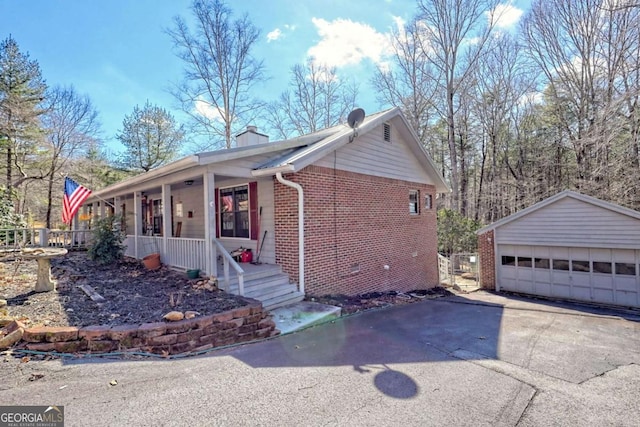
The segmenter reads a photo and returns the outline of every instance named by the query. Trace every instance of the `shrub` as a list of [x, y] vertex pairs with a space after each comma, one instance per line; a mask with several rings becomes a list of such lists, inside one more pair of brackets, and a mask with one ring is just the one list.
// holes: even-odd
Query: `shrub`
[[438, 212], [437, 223], [438, 245], [438, 251], [448, 255], [455, 253], [475, 252], [477, 249], [477, 237], [475, 233], [480, 227], [480, 223], [471, 219], [462, 216], [459, 212], [448, 209], [440, 209]]
[[[8, 196], [4, 187], [0, 187], [0, 230], [12, 230], [26, 228], [27, 224], [23, 216], [15, 213], [15, 211], [13, 203]], [[0, 231], [0, 246], [4, 245], [7, 246], [16, 244], [15, 237], [15, 233], [9, 232], [4, 232]]]
[[121, 220], [119, 216], [108, 216], [104, 218], [100, 218], [94, 222], [93, 237], [93, 243], [90, 247], [88, 253], [90, 258], [101, 264], [108, 264], [122, 259], [124, 255], [125, 245], [123, 246], [124, 236], [117, 225]]
[[23, 216], [15, 213], [13, 204], [11, 200], [7, 197], [6, 193], [6, 189], [4, 187], [0, 187], [0, 229], [26, 228], [26, 222]]

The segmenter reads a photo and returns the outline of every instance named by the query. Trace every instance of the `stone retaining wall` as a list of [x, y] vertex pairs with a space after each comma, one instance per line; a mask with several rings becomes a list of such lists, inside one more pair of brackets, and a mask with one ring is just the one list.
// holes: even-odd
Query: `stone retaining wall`
[[19, 347], [39, 351], [55, 351], [65, 353], [88, 352], [100, 353], [113, 352], [132, 352], [139, 351], [166, 355], [197, 351], [269, 337], [279, 334], [274, 323], [259, 301], [246, 298], [248, 305], [225, 312], [172, 322], [147, 323], [140, 325], [135, 325], [71, 327], [34, 327], [25, 329]]

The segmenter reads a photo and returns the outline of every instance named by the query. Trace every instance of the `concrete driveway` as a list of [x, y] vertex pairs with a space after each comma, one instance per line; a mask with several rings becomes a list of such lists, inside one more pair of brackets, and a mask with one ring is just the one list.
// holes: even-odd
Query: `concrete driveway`
[[[66, 425], [118, 426], [157, 425], [295, 425], [384, 426], [431, 425], [508, 426], [569, 425], [574, 426], [637, 425], [640, 414], [640, 317], [633, 313], [606, 311], [580, 306], [498, 296], [486, 293], [444, 298], [365, 313], [267, 341], [216, 351], [203, 356], [176, 360], [110, 361], [103, 359], [17, 363], [0, 361], [4, 380], [0, 382], [0, 404], [43, 405], [65, 405]], [[40, 380], [28, 381], [34, 372], [44, 375]]]

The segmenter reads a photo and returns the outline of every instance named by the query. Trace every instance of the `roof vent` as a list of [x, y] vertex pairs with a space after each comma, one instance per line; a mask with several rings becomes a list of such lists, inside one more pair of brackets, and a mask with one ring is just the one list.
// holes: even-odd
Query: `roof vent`
[[391, 142], [391, 125], [387, 123], [384, 123], [383, 126], [383, 135], [384, 141], [389, 142]]
[[236, 135], [236, 147], [243, 147], [261, 144], [268, 143], [270, 138], [266, 135], [257, 132], [257, 127], [253, 125], [249, 125], [243, 133]]

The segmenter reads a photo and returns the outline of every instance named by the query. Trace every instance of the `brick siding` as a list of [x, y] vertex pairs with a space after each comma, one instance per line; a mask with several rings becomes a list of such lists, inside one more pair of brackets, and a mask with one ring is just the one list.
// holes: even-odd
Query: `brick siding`
[[[435, 186], [366, 175], [320, 167], [312, 165], [284, 178], [298, 183], [303, 187], [305, 208], [305, 290], [308, 295], [344, 294], [354, 295], [377, 291], [407, 291], [433, 287], [438, 284], [437, 255], [436, 210], [424, 208], [425, 195], [430, 194], [435, 201]], [[276, 260], [294, 281], [298, 281], [298, 244], [297, 191], [274, 180]], [[409, 190], [420, 190], [420, 215], [409, 215]]]
[[496, 285], [495, 270], [494, 236], [494, 231], [491, 230], [478, 236], [478, 246], [480, 261], [480, 284], [483, 289], [495, 289]]

